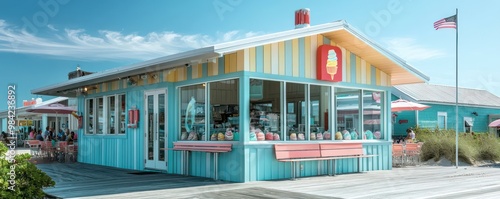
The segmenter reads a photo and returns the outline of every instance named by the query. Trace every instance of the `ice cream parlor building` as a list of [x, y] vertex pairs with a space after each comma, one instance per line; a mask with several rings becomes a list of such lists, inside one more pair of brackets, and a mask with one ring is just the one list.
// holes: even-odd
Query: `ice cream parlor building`
[[[213, 178], [216, 174], [220, 180], [242, 182], [290, 178], [291, 173], [290, 163], [276, 161], [274, 145], [282, 143], [361, 143], [366, 154], [376, 155], [359, 162], [354, 159], [340, 159], [335, 166], [337, 174], [355, 172], [358, 166], [364, 171], [392, 169], [391, 136], [390, 90], [393, 85], [427, 82], [429, 78], [343, 21], [309, 26], [309, 10], [301, 9], [296, 12], [295, 29], [214, 45], [80, 77], [61, 83], [32, 90], [33, 94], [74, 97], [78, 98], [78, 109], [82, 124], [78, 131], [79, 141], [78, 162], [139, 170], [158, 170], [167, 173], [191, 175]], [[231, 151], [221, 153], [216, 157], [207, 152], [192, 152], [186, 158], [181, 151], [171, 150], [175, 143], [231, 143]], [[297, 169], [298, 176], [313, 176], [325, 173], [326, 167], [325, 161], [304, 161]]]

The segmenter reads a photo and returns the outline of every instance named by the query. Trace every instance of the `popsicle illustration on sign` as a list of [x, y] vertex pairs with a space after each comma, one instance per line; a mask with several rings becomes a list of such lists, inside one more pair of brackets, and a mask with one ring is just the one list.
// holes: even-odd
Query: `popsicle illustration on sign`
[[318, 46], [317, 55], [317, 79], [327, 81], [338, 82], [342, 81], [342, 52], [340, 48], [336, 46], [324, 45]]
[[327, 73], [330, 74], [332, 81], [334, 78], [334, 76], [337, 72], [338, 67], [337, 66], [338, 62], [337, 61], [337, 56], [334, 50], [332, 49], [330, 50], [328, 50], [328, 57], [326, 67]]

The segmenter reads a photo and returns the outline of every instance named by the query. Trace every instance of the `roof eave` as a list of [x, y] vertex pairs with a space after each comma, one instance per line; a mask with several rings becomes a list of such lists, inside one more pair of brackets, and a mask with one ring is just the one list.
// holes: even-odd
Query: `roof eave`
[[294, 29], [280, 32], [268, 34], [260, 36], [245, 39], [223, 43], [215, 45], [215, 51], [223, 54], [236, 51], [243, 49], [249, 48], [266, 44], [289, 40], [297, 38], [320, 34], [333, 31], [340, 30], [346, 27], [346, 24], [344, 20], [340, 20], [334, 22], [318, 25], [313, 26], [305, 28]]
[[151, 60], [138, 63], [123, 67], [117, 68], [95, 73], [85, 76], [72, 79], [67, 81], [36, 89], [30, 90], [34, 94], [59, 96], [76, 97], [76, 92], [62, 92], [85, 86], [122, 78], [130, 76], [142, 74], [150, 72], [169, 69], [185, 65], [186, 64], [220, 56], [220, 54], [214, 51], [214, 46], [210, 46], [208, 47], [202, 48], [171, 55], [166, 56]]
[[431, 78], [425, 75], [425, 74], [421, 72], [417, 69], [413, 67], [404, 60], [398, 56], [392, 53], [379, 45], [364, 35], [359, 31], [358, 31], [353, 27], [346, 23], [344, 27], [351, 34], [363, 41], [371, 47], [378, 51], [379, 52], [383, 55], [390, 59], [390, 60], [404, 68], [411, 73], [416, 76], [423, 80], [424, 82], [428, 82]]

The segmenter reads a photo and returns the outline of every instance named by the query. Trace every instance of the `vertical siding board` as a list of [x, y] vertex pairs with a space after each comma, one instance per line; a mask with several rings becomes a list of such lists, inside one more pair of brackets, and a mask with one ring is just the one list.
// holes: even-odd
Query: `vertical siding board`
[[244, 69], [244, 61], [245, 59], [244, 52], [243, 50], [239, 50], [238, 52], [237, 50], [236, 57], [236, 68], [235, 72], [238, 71], [243, 71]]
[[230, 68], [229, 73], [232, 73], [237, 71], [237, 66], [238, 62], [237, 57], [237, 53], [232, 53], [230, 56]]
[[293, 75], [292, 58], [293, 57], [292, 50], [292, 41], [290, 40], [286, 41], [285, 42], [285, 75], [287, 76], [291, 76]]
[[305, 51], [306, 53], [305, 46], [305, 38], [299, 38], [298, 41], [298, 72], [299, 72], [298, 76], [301, 77], [306, 77], [305, 74], [306, 68]]
[[243, 70], [245, 71], [249, 71], [250, 69], [250, 51], [248, 48], [243, 50], [244, 58], [244, 65]]
[[271, 45], [269, 44], [263, 46], [263, 72], [267, 74], [270, 74], [272, 70], [271, 61]]
[[304, 52], [304, 77], [309, 78], [316, 78], [312, 76], [311, 75], [311, 69], [313, 66], [311, 63], [311, 38], [310, 36], [304, 38], [304, 48], [303, 46]]
[[357, 74], [356, 67], [356, 55], [352, 53], [350, 53], [350, 71], [351, 75], [350, 82], [356, 83], [357, 82], [356, 75]]
[[249, 67], [250, 67], [249, 71], [254, 72], [256, 71], [256, 49], [257, 48], [253, 47], [249, 49]]
[[279, 74], [279, 47], [278, 43], [274, 43], [272, 44], [271, 45], [271, 58], [270, 56], [271, 62], [271, 74], [275, 74], [275, 75]]
[[263, 46], [259, 46], [255, 48], [255, 52], [256, 68], [256, 72], [263, 73], [264, 71], [264, 54]]
[[285, 75], [286, 62], [285, 61], [286, 58], [285, 53], [285, 42], [279, 42], [278, 45], [278, 74], [281, 75]]
[[292, 42], [292, 74], [294, 77], [298, 77], [299, 75], [299, 46], [298, 48], [299, 44], [298, 39], [293, 39]]

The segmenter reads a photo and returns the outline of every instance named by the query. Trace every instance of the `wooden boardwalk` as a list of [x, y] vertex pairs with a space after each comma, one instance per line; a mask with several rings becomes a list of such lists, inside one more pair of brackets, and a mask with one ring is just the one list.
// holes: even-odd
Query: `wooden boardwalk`
[[381, 198], [477, 198], [485, 199], [496, 198], [500, 195], [500, 167], [461, 167], [457, 168], [450, 166], [423, 166], [400, 168], [396, 168], [390, 171], [375, 171], [362, 173], [338, 175], [334, 177], [326, 176], [303, 178], [293, 181], [289, 180], [252, 182], [248, 183], [232, 183], [216, 181], [207, 178], [191, 177], [158, 173], [131, 174], [135, 171], [78, 163], [66, 164], [54, 163], [52, 164], [40, 164], [36, 166], [49, 174], [56, 182], [56, 187], [45, 189], [46, 193], [63, 198], [179, 198], [183, 199], [194, 198], [215, 198], [219, 199], [228, 198], [248, 199], [253, 198]]

